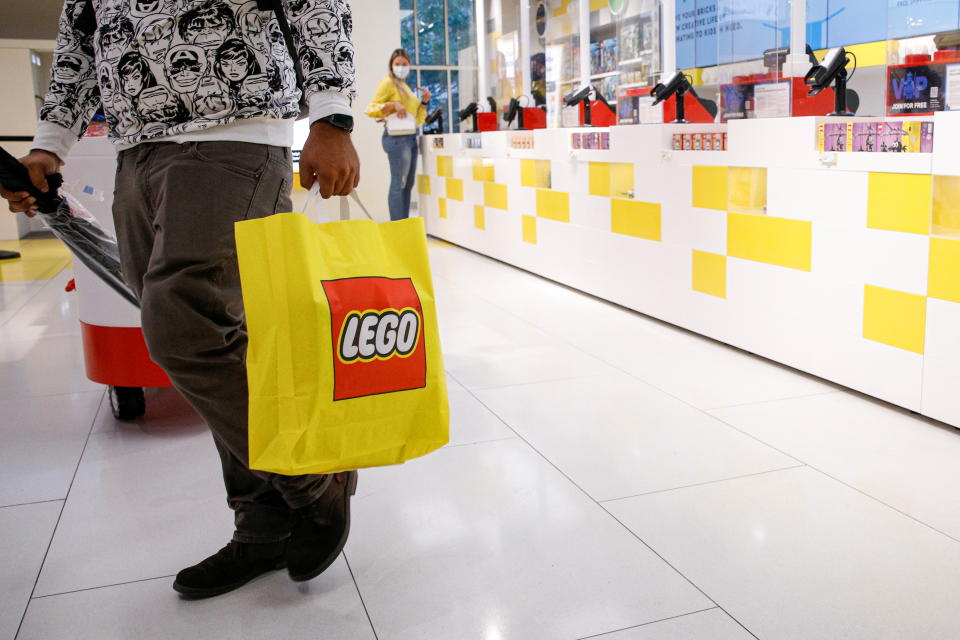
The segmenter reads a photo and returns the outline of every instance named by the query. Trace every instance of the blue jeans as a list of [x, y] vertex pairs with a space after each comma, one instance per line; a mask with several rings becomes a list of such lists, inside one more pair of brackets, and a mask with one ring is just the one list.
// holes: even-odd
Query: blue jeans
[[383, 149], [388, 155], [391, 177], [388, 199], [390, 217], [392, 221], [405, 219], [409, 217], [412, 189], [415, 181], [418, 150], [417, 135], [391, 136], [384, 133], [382, 140]]

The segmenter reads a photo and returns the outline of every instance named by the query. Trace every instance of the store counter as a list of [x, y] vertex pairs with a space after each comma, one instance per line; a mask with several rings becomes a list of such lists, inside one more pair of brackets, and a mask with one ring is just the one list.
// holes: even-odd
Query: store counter
[[[658, 125], [424, 136], [419, 180], [420, 208], [430, 234], [665, 321], [960, 427], [960, 194], [960, 112], [936, 115], [932, 153], [863, 153], [819, 151], [820, 125], [834, 120], [807, 118], [734, 121], [726, 125]], [[701, 135], [698, 150], [675, 150], [675, 133], [726, 133], [725, 150], [708, 149]]]

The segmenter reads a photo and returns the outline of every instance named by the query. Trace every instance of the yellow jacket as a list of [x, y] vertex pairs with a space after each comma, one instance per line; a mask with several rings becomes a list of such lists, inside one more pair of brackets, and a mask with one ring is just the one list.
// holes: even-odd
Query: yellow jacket
[[401, 94], [392, 78], [388, 76], [382, 79], [377, 88], [372, 99], [365, 112], [367, 116], [378, 119], [387, 117], [382, 110], [385, 104], [389, 102], [398, 102], [402, 104], [409, 114], [415, 116], [417, 126], [422, 125], [427, 117], [427, 108], [422, 105], [420, 100], [407, 84], [402, 82], [403, 94]]

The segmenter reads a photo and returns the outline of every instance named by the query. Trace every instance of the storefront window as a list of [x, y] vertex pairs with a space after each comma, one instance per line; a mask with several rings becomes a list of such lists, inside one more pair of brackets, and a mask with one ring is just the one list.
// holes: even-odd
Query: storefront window
[[443, 112], [443, 132], [460, 130], [455, 113], [464, 106], [459, 103], [462, 94], [466, 103], [476, 99], [477, 52], [474, 4], [472, 0], [399, 0], [401, 22], [400, 26], [402, 46], [412, 53], [413, 69], [406, 82], [412, 87], [425, 87], [431, 90], [432, 98], [428, 108], [431, 113], [439, 107]]
[[415, 27], [414, 0], [400, 0], [401, 36], [401, 46], [412, 55], [416, 55]]
[[475, 45], [475, 34], [473, 0], [448, 0], [449, 65], [456, 65], [460, 64], [460, 55], [461, 51]]
[[446, 38], [445, 5], [444, 0], [416, 0], [419, 48], [419, 54], [418, 65], [446, 65]]
[[564, 108], [562, 98], [581, 86], [586, 80], [580, 79], [580, 46], [578, 4], [578, 0], [556, 0], [556, 2], [546, 2], [542, 1], [531, 2], [534, 14], [532, 31], [542, 44], [543, 56], [544, 81], [548, 126], [555, 127], [576, 124], [578, 119], [576, 108]]

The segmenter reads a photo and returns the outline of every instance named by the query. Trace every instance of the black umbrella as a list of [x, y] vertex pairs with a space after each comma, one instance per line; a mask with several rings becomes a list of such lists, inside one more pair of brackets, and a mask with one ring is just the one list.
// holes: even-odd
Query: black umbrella
[[71, 251], [79, 260], [126, 300], [139, 307], [139, 301], [125, 281], [121, 272], [117, 241], [104, 230], [81, 204], [71, 197], [57, 193], [63, 182], [61, 174], [55, 174], [47, 177], [49, 192], [43, 193], [33, 185], [26, 167], [0, 147], [0, 183], [5, 189], [16, 192], [25, 191], [36, 199], [40, 217], [46, 225]]

